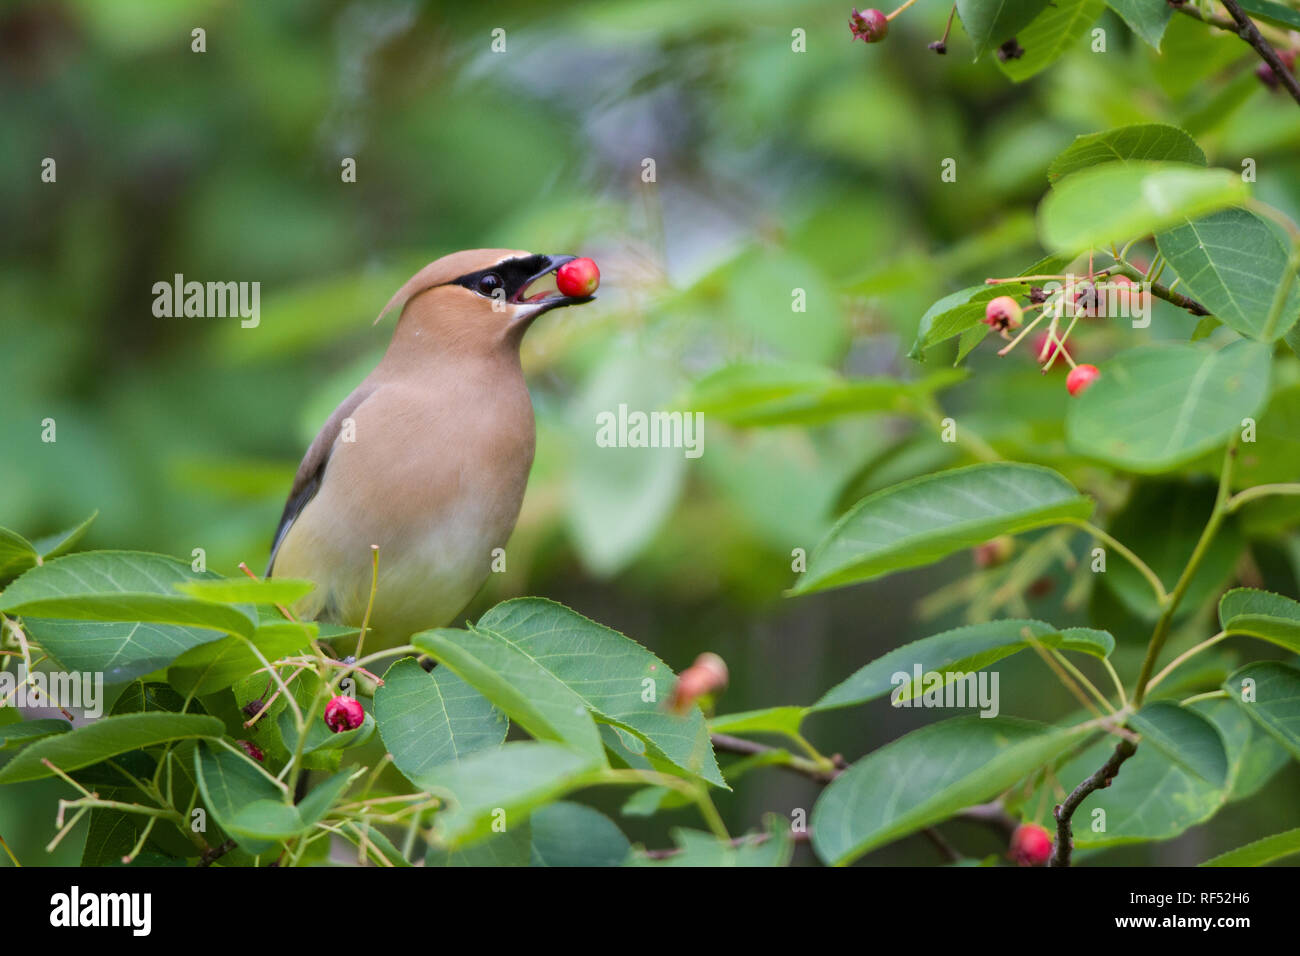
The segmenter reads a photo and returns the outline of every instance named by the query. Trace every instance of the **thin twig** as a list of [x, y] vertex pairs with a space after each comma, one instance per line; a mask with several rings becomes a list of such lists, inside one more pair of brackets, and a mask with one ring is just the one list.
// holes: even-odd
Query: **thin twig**
[[1136, 752], [1137, 745], [1128, 740], [1121, 740], [1110, 757], [1103, 766], [1077, 786], [1064, 802], [1053, 809], [1057, 823], [1057, 839], [1048, 865], [1052, 867], [1069, 867], [1073, 846], [1071, 820], [1079, 805], [1095, 790], [1109, 786], [1122, 764]]
[[[811, 760], [787, 753], [787, 760], [777, 765], [822, 783], [828, 783], [835, 779], [844, 769], [844, 761], [835, 754], [830, 759], [835, 766], [831, 770], [824, 769]], [[711, 737], [714, 750], [746, 756], [764, 755], [775, 752], [779, 749], [730, 735], [714, 733]]]
[[1283, 63], [1273, 46], [1263, 37], [1258, 28], [1235, 0], [1219, 0], [1234, 20], [1236, 34], [1256, 51], [1260, 57], [1271, 69], [1275, 76], [1296, 102], [1300, 105], [1300, 82]]

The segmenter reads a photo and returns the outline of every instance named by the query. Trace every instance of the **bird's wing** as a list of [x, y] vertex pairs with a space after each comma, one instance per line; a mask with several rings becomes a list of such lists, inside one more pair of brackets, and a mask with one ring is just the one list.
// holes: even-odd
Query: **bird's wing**
[[266, 576], [271, 576], [279, 548], [293, 523], [319, 490], [327, 463], [344, 420], [352, 415], [360, 405], [379, 388], [375, 385], [363, 383], [336, 408], [309, 447], [298, 469], [273, 541], [267, 567]]

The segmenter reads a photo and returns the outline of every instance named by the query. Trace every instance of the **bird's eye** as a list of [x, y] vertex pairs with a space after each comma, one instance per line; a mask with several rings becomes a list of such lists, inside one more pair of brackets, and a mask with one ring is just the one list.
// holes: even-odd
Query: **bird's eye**
[[503, 287], [503, 280], [497, 273], [487, 273], [478, 279], [476, 286], [477, 292], [487, 297], [491, 297], [495, 291]]

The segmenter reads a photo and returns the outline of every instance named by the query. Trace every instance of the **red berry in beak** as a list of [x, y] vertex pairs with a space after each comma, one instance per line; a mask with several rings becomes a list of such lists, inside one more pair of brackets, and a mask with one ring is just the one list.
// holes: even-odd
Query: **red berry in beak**
[[597, 266], [591, 258], [578, 258], [566, 263], [558, 269], [556, 276], [557, 289], [564, 295], [571, 297], [584, 297], [592, 295], [599, 286], [600, 274]]
[[889, 22], [884, 13], [877, 9], [870, 9], [860, 12], [854, 7], [850, 17], [850, 28], [854, 39], [862, 39], [868, 43], [880, 42], [887, 36]]
[[998, 331], [1004, 331], [1020, 327], [1023, 311], [1018, 301], [1010, 296], [999, 296], [987, 302], [986, 309], [985, 324]]
[[1067, 377], [1066, 385], [1071, 396], [1076, 396], [1092, 385], [1100, 376], [1100, 371], [1096, 366], [1088, 364], [1081, 364], [1074, 367]]
[[344, 695], [340, 695], [331, 699], [325, 708], [324, 719], [327, 726], [335, 733], [354, 730], [363, 723], [365, 715], [361, 703], [354, 698]]
[[1011, 836], [1009, 856], [1022, 866], [1040, 866], [1046, 863], [1052, 852], [1052, 838], [1044, 827], [1030, 822], [1019, 826]]

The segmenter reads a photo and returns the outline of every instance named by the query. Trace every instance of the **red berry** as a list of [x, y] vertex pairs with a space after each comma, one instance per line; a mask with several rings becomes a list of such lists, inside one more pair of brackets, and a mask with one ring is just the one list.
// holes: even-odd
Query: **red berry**
[[584, 297], [592, 295], [598, 287], [600, 279], [598, 267], [591, 258], [577, 258], [566, 263], [557, 270], [557, 288], [564, 295], [572, 297]]
[[238, 740], [237, 743], [249, 757], [259, 762], [264, 762], [264, 754], [262, 750], [254, 744], [246, 740]]
[[1091, 386], [1100, 376], [1100, 371], [1096, 366], [1088, 364], [1081, 364], [1074, 367], [1067, 377], [1066, 385], [1071, 396], [1076, 396]]
[[[1060, 349], [1063, 353], [1062, 357], [1069, 354], [1069, 350], [1064, 348], [1061, 344], [1047, 333], [1043, 333], [1035, 337], [1033, 347], [1033, 353], [1040, 364], [1044, 364], [1053, 358]], [[1055, 363], [1055, 367], [1064, 367], [1064, 363], [1059, 361]]]
[[1122, 316], [1145, 313], [1150, 304], [1150, 291], [1130, 280], [1127, 276], [1119, 275], [1109, 281], [1114, 287], [1116, 314]]
[[331, 699], [325, 708], [324, 719], [326, 724], [333, 732], [338, 733], [355, 729], [363, 723], [365, 715], [361, 703], [354, 698], [344, 695], [340, 695]]
[[887, 35], [889, 22], [885, 14], [877, 9], [870, 9], [860, 12], [854, 8], [849, 21], [851, 32], [854, 39], [862, 39], [869, 44], [882, 41]]
[[1045, 828], [1037, 824], [1027, 823], [1020, 825], [1011, 836], [1009, 856], [1022, 866], [1040, 866], [1046, 863], [1052, 852], [1052, 837]]
[[992, 328], [999, 331], [1018, 328], [1021, 323], [1023, 311], [1018, 301], [1010, 296], [997, 296], [987, 303], [984, 322]]
[[973, 550], [975, 565], [980, 568], [994, 567], [1002, 564], [1009, 559], [1014, 551], [1014, 539], [1008, 535], [1003, 535], [976, 546]]

